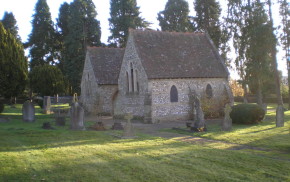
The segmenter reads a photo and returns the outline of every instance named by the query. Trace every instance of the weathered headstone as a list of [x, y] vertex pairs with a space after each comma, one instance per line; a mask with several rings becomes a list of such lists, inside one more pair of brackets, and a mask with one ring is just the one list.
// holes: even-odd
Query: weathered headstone
[[224, 110], [225, 114], [224, 119], [222, 122], [222, 130], [225, 131], [230, 131], [232, 127], [232, 119], [230, 118], [230, 114], [232, 110], [231, 106], [228, 104], [227, 103]]
[[97, 122], [92, 126], [90, 126], [90, 129], [98, 131], [105, 131], [106, 130], [104, 125], [103, 122]]
[[78, 102], [73, 102], [75, 103], [72, 103], [70, 111], [70, 115], [71, 127], [72, 130], [85, 130], [84, 123], [84, 110]]
[[194, 124], [193, 128], [192, 126], [191, 129], [192, 131], [203, 132], [201, 131], [206, 131], [206, 127], [204, 118], [204, 114], [202, 110], [200, 101], [198, 97], [195, 97], [194, 102], [195, 102], [196, 118]]
[[5, 117], [0, 116], [0, 123], [5, 123], [10, 121], [10, 119]]
[[124, 130], [124, 128], [122, 124], [120, 123], [122, 122], [114, 122], [114, 123], [111, 129], [114, 130]]
[[277, 109], [276, 110], [276, 127], [283, 127], [284, 125], [284, 109], [283, 105], [278, 105]]
[[44, 122], [42, 128], [45, 129], [49, 130], [54, 129], [56, 129], [52, 127], [50, 122]]
[[35, 120], [35, 110], [34, 105], [31, 101], [27, 100], [29, 101], [24, 102], [22, 109], [22, 117], [24, 122], [34, 122]]
[[123, 135], [122, 139], [123, 138], [134, 138], [135, 136], [133, 129], [132, 122], [131, 124], [131, 119], [133, 119], [133, 117], [132, 113], [129, 113], [125, 115], [125, 119], [127, 120]]
[[51, 98], [52, 97], [48, 96], [44, 98], [44, 114], [51, 114]]

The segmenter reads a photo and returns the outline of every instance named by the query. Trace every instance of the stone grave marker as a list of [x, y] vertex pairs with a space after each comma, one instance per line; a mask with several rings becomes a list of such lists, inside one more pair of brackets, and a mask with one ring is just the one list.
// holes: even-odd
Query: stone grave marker
[[94, 125], [90, 126], [90, 129], [98, 131], [105, 131], [106, 130], [104, 125], [103, 122], [99, 121], [100, 122], [96, 122]]
[[231, 106], [228, 104], [227, 103], [224, 110], [225, 114], [224, 119], [222, 122], [222, 130], [225, 131], [230, 131], [232, 128], [232, 119], [230, 118], [230, 114], [232, 110]]
[[114, 130], [124, 130], [124, 128], [122, 124], [120, 123], [122, 122], [114, 122], [114, 123], [111, 129]]
[[31, 101], [27, 100], [29, 101], [24, 102], [22, 109], [22, 117], [24, 122], [34, 122], [35, 120], [35, 109], [34, 105]]
[[51, 114], [51, 97], [49, 96], [47, 97], [45, 97], [44, 104], [44, 114]]
[[73, 102], [75, 103], [72, 103], [70, 111], [70, 115], [71, 127], [72, 130], [85, 130], [84, 123], [84, 110], [78, 102]]
[[196, 118], [194, 124], [195, 125], [191, 127], [191, 130], [194, 131], [199, 132], [206, 131], [206, 127], [204, 118], [204, 114], [202, 110], [200, 101], [198, 97], [195, 97], [194, 102], [195, 102]]
[[278, 105], [276, 111], [276, 127], [283, 127], [284, 125], [284, 109], [283, 105]]
[[127, 113], [129, 114], [126, 114], [124, 118], [127, 120], [123, 135], [122, 139], [123, 138], [132, 138], [136, 137], [134, 133], [133, 128], [131, 121], [132, 118], [133, 120], [133, 116], [132, 113]]

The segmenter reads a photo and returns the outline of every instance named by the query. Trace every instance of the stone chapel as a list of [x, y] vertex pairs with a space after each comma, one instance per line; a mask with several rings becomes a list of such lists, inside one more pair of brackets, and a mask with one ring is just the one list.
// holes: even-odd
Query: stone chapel
[[205, 97], [209, 103], [213, 99], [216, 103], [215, 108], [217, 112], [222, 110], [226, 103], [233, 102], [231, 90], [228, 83], [229, 75], [228, 70], [213, 43], [206, 33], [189, 33], [165, 32], [150, 30], [135, 30], [131, 29], [129, 35], [127, 44], [125, 49], [115, 48], [107, 48], [91, 47], [87, 50], [81, 85], [81, 101], [87, 112], [94, 114], [106, 114], [121, 117], [127, 113], [131, 113], [137, 118], [142, 119], [148, 123], [154, 123], [173, 120], [187, 120], [192, 119], [194, 104], [192, 99], [195, 95], [200, 98]]

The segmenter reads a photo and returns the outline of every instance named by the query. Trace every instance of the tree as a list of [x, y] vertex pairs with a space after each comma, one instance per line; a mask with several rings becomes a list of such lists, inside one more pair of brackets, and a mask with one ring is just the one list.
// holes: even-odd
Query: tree
[[29, 40], [28, 41], [27, 46], [30, 47], [30, 56], [31, 60], [30, 65], [31, 69], [38, 65], [49, 64], [55, 64], [55, 62], [54, 58], [56, 57], [55, 53], [56, 39], [56, 34], [49, 10], [46, 0], [38, 0], [35, 7], [35, 14], [33, 15], [32, 26], [32, 32], [29, 36]]
[[190, 22], [191, 17], [189, 17], [189, 9], [188, 2], [184, 0], [168, 0], [168, 2], [167, 2], [164, 10], [158, 13], [158, 17], [160, 28], [161, 26], [162, 31], [167, 31], [186, 32], [193, 31], [193, 27], [191, 23]]
[[17, 40], [16, 40], [15, 36], [10, 33], [10, 31], [6, 31], [4, 27], [0, 21], [0, 79], [0, 95], [8, 98], [11, 97], [15, 97], [24, 92], [27, 81], [28, 67], [26, 58], [25, 58], [23, 45]]
[[208, 33], [217, 48], [220, 48], [221, 40], [222, 36], [221, 27], [220, 29], [221, 24], [219, 20], [221, 13], [221, 9], [219, 3], [214, 0], [195, 0], [194, 5], [196, 13], [195, 23], [196, 25], [196, 29], [199, 31], [203, 31]]
[[5, 12], [3, 17], [2, 21], [1, 21], [5, 29], [11, 31], [9, 32], [13, 35], [20, 41], [20, 38], [18, 34], [18, 29], [17, 22], [12, 12], [11, 13]]
[[66, 92], [65, 91], [65, 84], [64, 77], [60, 69], [56, 66], [46, 64], [44, 65], [39, 65], [34, 68], [31, 72], [29, 76], [30, 76], [30, 86], [33, 92], [40, 94], [42, 96], [46, 96], [53, 95]]
[[[281, 0], [279, 1], [280, 5], [280, 15], [282, 18], [282, 33], [280, 37], [281, 44], [283, 49], [284, 49], [288, 72], [288, 83], [290, 83], [290, 7], [289, 2], [286, 1], [288, 0]], [[289, 91], [288, 100], [288, 108], [290, 108], [290, 93]], [[288, 84], [288, 90], [290, 90], [290, 84]]]
[[246, 20], [246, 25], [243, 31], [248, 40], [245, 49], [246, 50], [245, 55], [247, 60], [245, 69], [246, 73], [246, 79], [250, 85], [254, 85], [256, 91], [257, 97], [257, 102], [261, 107], [263, 103], [262, 96], [263, 88], [270, 80], [270, 75], [273, 75], [271, 69], [271, 59], [270, 55], [272, 46], [274, 40], [271, 39], [272, 35], [271, 27], [269, 22], [268, 17], [264, 9], [264, 4], [256, 2], [251, 5], [251, 15]]
[[121, 47], [125, 47], [129, 33], [129, 28], [136, 29], [145, 28], [149, 26], [149, 23], [142, 18], [140, 16], [139, 7], [137, 7], [137, 5], [136, 0], [111, 0], [110, 3], [110, 16], [109, 20], [110, 28], [111, 35], [108, 40], [111, 44], [111, 45]]
[[101, 37], [100, 23], [96, 18], [97, 13], [95, 10], [95, 6], [92, 0], [74, 0], [64, 12], [59, 15], [64, 15], [63, 19], [59, 18], [63, 26], [61, 28], [63, 35], [64, 40], [63, 45], [64, 46], [62, 51], [63, 67], [65, 75], [69, 80], [72, 87], [72, 92], [80, 92], [80, 86], [81, 74], [84, 63], [85, 58], [85, 54], [87, 46], [101, 46], [100, 36]]
[[271, 46], [271, 58], [274, 74], [274, 81], [276, 85], [276, 92], [277, 102], [278, 106], [276, 112], [276, 127], [283, 127], [284, 125], [284, 110], [282, 97], [281, 93], [279, 73], [277, 67], [277, 48], [276, 50], [277, 41], [274, 30], [273, 20], [272, 13], [272, 1], [270, 0], [268, 0], [269, 11], [268, 11], [270, 19], [270, 26], [272, 34], [270, 38], [271, 39], [273, 40]]

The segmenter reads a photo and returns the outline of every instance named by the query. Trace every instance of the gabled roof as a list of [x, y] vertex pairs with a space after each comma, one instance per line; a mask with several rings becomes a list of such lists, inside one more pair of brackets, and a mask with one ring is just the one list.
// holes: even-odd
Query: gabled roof
[[224, 62], [209, 37], [204, 33], [188, 33], [166, 32], [147, 30], [132, 30], [131, 28], [130, 32], [132, 35], [136, 50], [149, 79], [174, 78], [227, 78], [229, 74]]
[[91, 62], [98, 85], [99, 84], [107, 85], [118, 84], [118, 78], [124, 54], [124, 49], [118, 48], [112, 48], [92, 47], [88, 47], [87, 52], [88, 50], [88, 55], [91, 61]]

